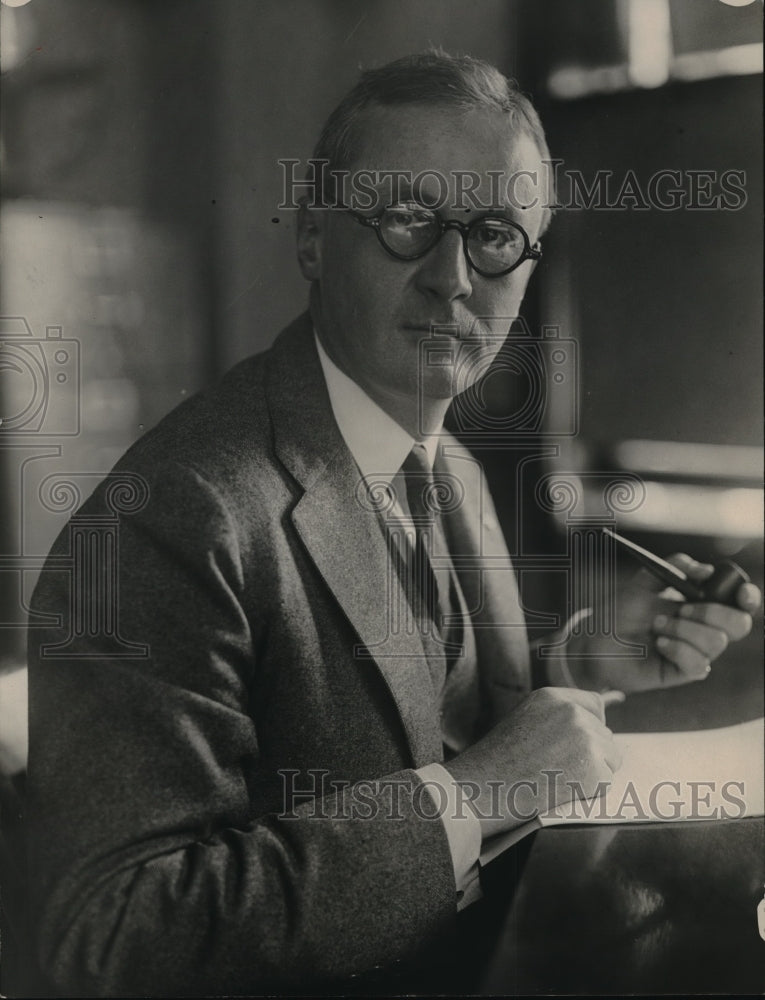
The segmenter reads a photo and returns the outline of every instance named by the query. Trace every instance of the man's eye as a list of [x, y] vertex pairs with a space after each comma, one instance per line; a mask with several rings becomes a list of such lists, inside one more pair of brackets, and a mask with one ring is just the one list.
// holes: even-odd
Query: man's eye
[[397, 227], [404, 228], [427, 225], [432, 221], [431, 216], [426, 212], [422, 210], [411, 209], [406, 207], [395, 207], [387, 210], [386, 214], [386, 218], [389, 223]]
[[414, 216], [410, 213], [399, 211], [389, 213], [388, 217], [390, 222], [399, 226], [406, 226], [411, 225], [414, 221]]
[[507, 226], [501, 224], [493, 224], [488, 222], [477, 227], [473, 232], [473, 238], [485, 246], [496, 247], [503, 247], [514, 244], [520, 241], [520, 236], [517, 231]]

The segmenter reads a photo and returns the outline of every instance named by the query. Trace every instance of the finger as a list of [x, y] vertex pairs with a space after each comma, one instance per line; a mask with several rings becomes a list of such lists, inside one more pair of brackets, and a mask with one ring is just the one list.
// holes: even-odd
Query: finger
[[[671, 601], [687, 600], [681, 593], [670, 586], [646, 568], [640, 568], [631, 579], [631, 584], [651, 593], [657, 593]], [[709, 564], [697, 563], [688, 556], [681, 553], [672, 555], [667, 561], [680, 570], [693, 582], [701, 582], [709, 577], [714, 572], [714, 567]]]
[[698, 562], [688, 555], [684, 553], [675, 553], [669, 557], [667, 561], [682, 571], [694, 582], [702, 582], [710, 577], [714, 571], [714, 566], [711, 564]]
[[579, 689], [569, 688], [561, 689], [567, 700], [578, 705], [597, 718], [600, 722], [605, 722], [605, 715], [603, 699], [599, 693]]
[[593, 745], [587, 756], [572, 764], [567, 772], [568, 779], [565, 783], [568, 792], [566, 799], [577, 798], [592, 798], [606, 793], [611, 784], [615, 768], [611, 767], [606, 761], [606, 749], [598, 745]]
[[604, 758], [606, 763], [612, 772], [616, 772], [622, 766], [623, 756], [620, 747], [613, 738], [609, 740], [604, 748]]
[[587, 793], [591, 796], [594, 792], [594, 784], [603, 782], [610, 784], [613, 773], [621, 767], [622, 761], [622, 753], [614, 738], [613, 733], [609, 729], [604, 727], [602, 733], [591, 737], [589, 747], [586, 756], [579, 764], [586, 767], [588, 779], [587, 784], [592, 783], [593, 791]]
[[[674, 553], [667, 561], [683, 571], [694, 582], [699, 583], [703, 582], [711, 576], [715, 568], [712, 564], [697, 562], [685, 553]], [[759, 589], [752, 583], [740, 584], [736, 598], [738, 606], [749, 613], [753, 614], [759, 610], [762, 604], [762, 595]]]
[[626, 694], [622, 691], [615, 689], [601, 692], [601, 697], [604, 708], [608, 708], [616, 704], [624, 703], [626, 700]]
[[[659, 597], [673, 605], [687, 601], [687, 598], [679, 591], [672, 587], [669, 587], [659, 593]], [[675, 607], [671, 607], [670, 611], [673, 615], [676, 609]]]
[[[668, 589], [666, 582], [661, 580], [646, 568], [640, 568], [630, 579], [630, 586], [638, 588], [649, 593], [659, 594]], [[686, 599], [679, 595], [681, 600]]]
[[683, 618], [671, 617], [659, 615], [654, 619], [653, 628], [656, 634], [677, 638], [696, 648], [708, 661], [714, 660], [724, 652], [729, 643], [729, 638], [726, 632], [721, 629]]
[[753, 583], [745, 583], [740, 586], [736, 595], [738, 606], [748, 613], [753, 614], [760, 610], [762, 602], [762, 595], [759, 589]]
[[682, 640], [662, 635], [656, 639], [656, 646], [662, 657], [678, 670], [684, 680], [703, 680], [709, 673], [711, 668], [705, 656], [697, 649]]
[[752, 616], [748, 613], [722, 604], [698, 602], [699, 603], [685, 603], [677, 610], [677, 617], [702, 624], [724, 631], [730, 640], [738, 641], [748, 635], [752, 627]]

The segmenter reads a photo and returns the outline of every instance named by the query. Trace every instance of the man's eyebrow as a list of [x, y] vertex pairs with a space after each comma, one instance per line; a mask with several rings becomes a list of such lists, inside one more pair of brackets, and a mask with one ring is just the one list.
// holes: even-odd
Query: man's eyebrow
[[403, 202], [412, 202], [427, 208], [447, 207], [449, 199], [443, 200], [447, 187], [433, 183], [429, 184], [425, 179], [420, 183], [415, 183], [422, 173], [436, 174], [436, 171], [430, 171], [420, 172], [413, 177], [411, 171], [379, 170], [373, 183], [369, 183], [367, 190], [373, 191], [388, 204], [397, 204]]
[[374, 180], [368, 176], [367, 182], [357, 194], [374, 195], [377, 209], [408, 203], [443, 213], [456, 213], [471, 221], [486, 217], [502, 218], [517, 224], [523, 223], [525, 213], [523, 205], [506, 202], [502, 204], [490, 204], [486, 201], [482, 201], [480, 193], [476, 190], [477, 203], [471, 199], [468, 192], [463, 192], [462, 204], [455, 204], [455, 192], [446, 193], [445, 189], [434, 183], [428, 190], [427, 181], [416, 185], [414, 181], [422, 172], [412, 177], [411, 172], [400, 170], [376, 170]]
[[484, 218], [497, 218], [516, 223], [522, 220], [524, 210], [522, 206], [515, 206], [505, 205], [502, 206], [476, 210], [471, 209], [467, 209], [465, 214], [471, 213], [472, 217], [477, 219]]
[[387, 197], [387, 204], [395, 204], [405, 201], [410, 201], [422, 204], [422, 200], [416, 197], [414, 187], [411, 181], [404, 177], [394, 176], [382, 176], [378, 184], [374, 184], [374, 189], [382, 196]]

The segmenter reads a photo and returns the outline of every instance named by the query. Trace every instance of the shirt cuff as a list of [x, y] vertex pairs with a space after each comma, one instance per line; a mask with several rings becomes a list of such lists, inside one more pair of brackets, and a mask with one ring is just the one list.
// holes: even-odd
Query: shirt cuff
[[481, 830], [478, 818], [465, 800], [464, 794], [458, 784], [441, 764], [433, 763], [416, 770], [417, 774], [431, 795], [438, 816], [444, 827], [452, 860], [457, 894], [458, 909], [462, 909], [480, 897], [478, 863], [481, 847]]

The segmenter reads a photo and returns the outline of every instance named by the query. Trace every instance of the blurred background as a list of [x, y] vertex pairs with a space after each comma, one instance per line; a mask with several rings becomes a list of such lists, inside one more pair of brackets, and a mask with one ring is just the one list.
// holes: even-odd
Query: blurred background
[[[486, 399], [501, 414], [533, 413], [510, 446], [481, 452], [521, 581], [533, 634], [549, 630], [573, 604], [562, 562], [571, 510], [546, 509], [539, 492], [541, 479], [556, 473], [575, 485], [578, 517], [599, 513], [605, 485], [620, 473], [637, 477], [641, 498], [618, 513], [621, 530], [662, 554], [683, 548], [704, 560], [733, 554], [759, 580], [762, 557], [761, 159], [762, 4], [708, 0], [479, 0], [217, 0], [2, 0], [2, 316], [0, 364], [0, 657], [5, 675], [6, 732], [24, 725], [14, 699], [23, 697], [25, 610], [43, 557], [70, 512], [45, 497], [50, 476], [68, 476], [84, 498], [127, 446], [184, 397], [211, 382], [242, 356], [265, 348], [308, 301], [294, 259], [295, 212], [280, 209], [283, 159], [306, 160], [325, 117], [364, 68], [434, 44], [482, 57], [518, 79], [540, 110], [559, 169], [559, 208], [525, 306], [529, 338], [555, 341], [536, 367], [511, 366], [488, 380]], [[760, 673], [731, 671], [714, 680], [731, 713], [763, 714]], [[680, 697], [690, 725], [704, 719], [694, 694]]]

